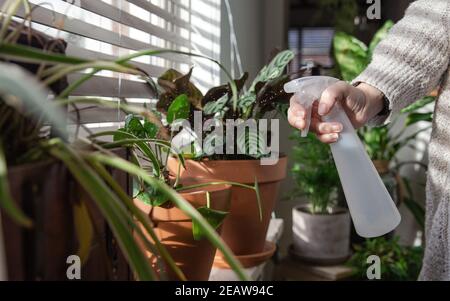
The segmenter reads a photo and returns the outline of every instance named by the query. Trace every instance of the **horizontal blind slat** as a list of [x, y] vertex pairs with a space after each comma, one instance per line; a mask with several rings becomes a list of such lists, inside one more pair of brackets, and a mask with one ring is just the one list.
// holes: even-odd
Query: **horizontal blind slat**
[[189, 41], [178, 34], [166, 30], [160, 27], [156, 26], [137, 17], [133, 15], [114, 6], [108, 4], [101, 1], [89, 1], [85, 0], [80, 2], [80, 7], [84, 9], [122, 24], [131, 27], [138, 29], [147, 33], [161, 38], [181, 46], [189, 47], [190, 43]]
[[[70, 94], [73, 96], [90, 96], [107, 97], [130, 98], [154, 98], [154, 94], [149, 84], [137, 81], [121, 79], [120, 83], [118, 78], [98, 76], [95, 76], [86, 82], [73, 92]], [[69, 83], [75, 81], [80, 78], [84, 74], [69, 74], [68, 79]]]
[[[87, 59], [94, 60], [116, 60], [117, 58], [115, 56], [82, 48], [72, 44], [69, 44], [65, 53], [70, 56], [75, 56]], [[162, 67], [149, 64], [141, 63], [142, 62], [131, 61], [131, 64], [140, 68], [146, 72], [153, 77], [158, 77], [164, 73], [166, 69]]]
[[128, 0], [129, 3], [136, 5], [136, 6], [148, 11], [178, 26], [185, 28], [189, 28], [190, 26], [189, 22], [187, 22], [163, 9], [155, 5], [148, 1], [144, 0]]

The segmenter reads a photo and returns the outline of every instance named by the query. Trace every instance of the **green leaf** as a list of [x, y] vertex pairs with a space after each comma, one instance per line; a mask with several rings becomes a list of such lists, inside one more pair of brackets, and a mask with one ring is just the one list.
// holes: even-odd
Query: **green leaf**
[[429, 104], [435, 102], [436, 98], [436, 97], [431, 96], [427, 96], [415, 102], [409, 106], [401, 110], [401, 113], [411, 113], [423, 108]]
[[415, 124], [422, 121], [428, 122], [432, 122], [433, 118], [433, 113], [412, 113], [408, 115], [405, 122], [405, 125], [408, 126]]
[[252, 93], [255, 92], [255, 87], [258, 82], [267, 82], [273, 80], [282, 75], [285, 69], [290, 62], [296, 55], [290, 50], [285, 50], [276, 55], [274, 59], [266, 66], [261, 70], [255, 79], [249, 91]]
[[185, 120], [189, 118], [190, 110], [190, 103], [189, 103], [187, 95], [183, 94], [177, 97], [172, 103], [169, 107], [167, 115], [167, 122], [170, 124], [179, 119], [185, 119]]
[[[213, 101], [209, 102], [204, 106], [203, 111], [206, 115], [213, 115], [220, 112], [225, 111], [227, 103], [228, 103], [229, 99], [228, 94], [226, 94], [216, 101]], [[238, 104], [239, 106], [239, 102], [238, 100]]]
[[146, 135], [147, 138], [156, 138], [159, 130], [158, 126], [146, 120], [144, 123], [144, 128]]
[[52, 102], [47, 98], [48, 92], [43, 89], [41, 83], [36, 80], [36, 78], [17, 65], [4, 63], [0, 63], [0, 76], [0, 93], [5, 100], [10, 95], [16, 97], [15, 101], [8, 102], [9, 105], [20, 111], [23, 110], [32, 114], [37, 119], [43, 118], [51, 123], [54, 130], [57, 133], [62, 137], [67, 137], [65, 114]]
[[108, 131], [95, 134], [90, 137], [91, 138], [103, 136], [114, 136], [114, 143], [103, 145], [103, 147], [110, 148], [110, 147], [127, 146], [136, 146], [152, 163], [152, 167], [153, 173], [156, 177], [160, 177], [161, 164], [152, 148], [148, 144], [147, 139], [141, 139], [132, 134], [133, 133], [126, 132], [122, 130], [116, 131]]
[[162, 205], [168, 201], [167, 197], [163, 194], [162, 195], [161, 191], [154, 187], [150, 185], [143, 183], [141, 186], [138, 181], [134, 180], [133, 183], [133, 196], [141, 201], [146, 204], [152, 206], [157, 207]]
[[262, 217], [263, 213], [262, 203], [261, 199], [259, 186], [257, 177], [255, 175], [255, 180], [254, 187], [257, 199], [258, 210], [259, 212], [260, 221], [262, 221]]
[[8, 58], [13, 59], [20, 61], [25, 61], [33, 63], [51, 63], [74, 64], [81, 64], [91, 62], [91, 61], [85, 59], [59, 54], [44, 52], [36, 48], [24, 46], [16, 44], [0, 44], [0, 56], [4, 58]]
[[374, 50], [382, 40], [386, 37], [390, 30], [394, 25], [394, 21], [389, 20], [385, 22], [385, 23], [377, 32], [374, 36], [369, 46], [368, 54], [370, 59], [372, 58]]
[[136, 273], [140, 280], [151, 280], [156, 278], [155, 273], [150, 265], [148, 260], [135, 240], [132, 229], [138, 227], [129, 213], [117, 197], [93, 169], [71, 149], [64, 144], [60, 143], [58, 139], [53, 139], [50, 143], [49, 150], [52, 155], [64, 162], [76, 180], [92, 198], [107, 221], [112, 230], [117, 241], [132, 268]]
[[140, 119], [134, 115], [130, 114], [126, 116], [125, 121], [125, 130], [129, 133], [139, 138], [146, 138], [144, 126], [142, 124]]
[[3, 151], [2, 145], [0, 143], [0, 206], [4, 211], [7, 214], [15, 221], [22, 226], [27, 227], [31, 227], [33, 223], [17, 206], [12, 198], [10, 194], [9, 187], [7, 172], [7, 167]]
[[249, 129], [245, 129], [238, 132], [237, 141], [236, 141], [238, 149], [242, 152], [241, 153], [258, 159], [267, 154], [266, 143], [265, 137], [260, 135], [259, 131], [250, 131]]
[[238, 107], [244, 112], [246, 112], [249, 108], [255, 101], [256, 99], [256, 95], [254, 94], [248, 94], [243, 96], [238, 99]]
[[[228, 213], [226, 212], [221, 211], [212, 209], [207, 207], [200, 207], [196, 209], [205, 219], [211, 226], [212, 228], [216, 230], [220, 227]], [[203, 239], [206, 235], [200, 226], [196, 221], [193, 221], [193, 235], [195, 240], [199, 240]]]
[[130, 134], [127, 132], [125, 128], [121, 128], [114, 132], [113, 137], [113, 141], [117, 142], [120, 141], [130, 138]]
[[345, 81], [351, 81], [357, 77], [367, 66], [369, 62], [368, 50], [365, 44], [354, 37], [345, 33], [341, 32], [337, 32], [333, 40], [334, 54], [341, 73], [342, 77]]

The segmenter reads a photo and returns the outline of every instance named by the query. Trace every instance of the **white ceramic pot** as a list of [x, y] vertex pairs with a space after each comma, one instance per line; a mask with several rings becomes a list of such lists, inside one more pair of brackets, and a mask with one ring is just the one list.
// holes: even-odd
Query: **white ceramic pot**
[[335, 264], [343, 262], [349, 257], [350, 251], [350, 230], [351, 224], [350, 215], [347, 209], [341, 208], [337, 208], [333, 214], [314, 215], [310, 213], [306, 205], [301, 205], [293, 208], [293, 244], [290, 251], [294, 255], [300, 259], [311, 262], [321, 264]]

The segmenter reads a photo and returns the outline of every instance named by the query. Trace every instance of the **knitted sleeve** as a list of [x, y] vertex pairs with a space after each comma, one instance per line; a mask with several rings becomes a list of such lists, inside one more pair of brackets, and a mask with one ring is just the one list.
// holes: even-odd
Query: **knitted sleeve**
[[450, 38], [449, 29], [449, 14], [450, 0], [418, 0], [410, 5], [403, 19], [394, 26], [388, 35], [378, 46], [375, 51], [371, 62], [366, 70], [354, 80], [354, 83], [364, 82], [382, 91], [389, 101], [390, 113], [384, 116], [378, 116], [369, 122], [370, 125], [378, 125], [389, 122], [392, 116], [400, 112], [400, 110], [417, 100], [423, 97], [438, 85], [449, 65], [449, 42]]

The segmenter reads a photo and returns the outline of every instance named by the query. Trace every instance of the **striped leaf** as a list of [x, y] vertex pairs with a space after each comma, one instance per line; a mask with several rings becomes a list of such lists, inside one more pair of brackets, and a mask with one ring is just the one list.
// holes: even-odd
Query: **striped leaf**
[[260, 158], [264, 155], [267, 154], [266, 143], [265, 137], [264, 137], [257, 131], [246, 130], [244, 131], [238, 131], [237, 144], [238, 149], [244, 154], [256, 158]]
[[220, 98], [216, 101], [207, 103], [204, 107], [203, 110], [203, 112], [207, 115], [213, 115], [217, 113], [219, 113], [225, 110], [227, 108], [225, 108], [229, 100], [229, 98], [228, 94], [226, 94]]
[[250, 93], [255, 91], [255, 87], [258, 82], [266, 82], [274, 79], [281, 76], [289, 62], [295, 57], [294, 53], [290, 50], [286, 50], [281, 52], [266, 66], [262, 69], [254, 81], [250, 89]]

